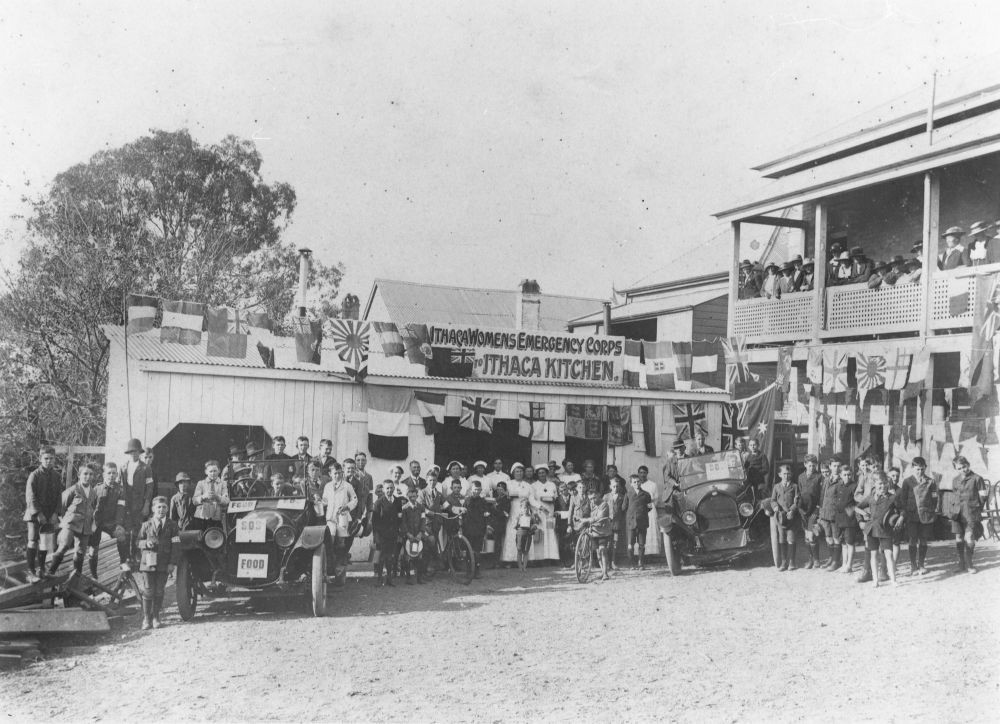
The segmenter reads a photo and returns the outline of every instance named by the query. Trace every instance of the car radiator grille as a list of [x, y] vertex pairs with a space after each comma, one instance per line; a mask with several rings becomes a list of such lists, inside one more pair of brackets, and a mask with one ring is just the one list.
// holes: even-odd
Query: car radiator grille
[[736, 502], [727, 496], [723, 495], [710, 495], [704, 499], [698, 507], [699, 521], [703, 530], [708, 531], [741, 527], [741, 523]]

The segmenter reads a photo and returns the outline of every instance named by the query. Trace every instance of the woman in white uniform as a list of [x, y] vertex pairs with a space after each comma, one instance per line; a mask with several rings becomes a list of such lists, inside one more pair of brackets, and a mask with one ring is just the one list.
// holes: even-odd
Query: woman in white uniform
[[511, 502], [510, 508], [511, 512], [508, 521], [501, 554], [501, 562], [517, 562], [516, 532], [518, 512], [522, 498], [529, 498], [534, 501], [531, 486], [524, 480], [524, 466], [520, 463], [514, 463], [510, 470], [511, 479], [508, 483], [508, 491]]
[[557, 485], [548, 479], [548, 468], [544, 465], [538, 465], [535, 469], [536, 479], [531, 485], [533, 496], [537, 501], [537, 511], [540, 519], [541, 541], [536, 541], [530, 551], [530, 560], [559, 560], [558, 540], [555, 531], [555, 511], [554, 502], [558, 493]]

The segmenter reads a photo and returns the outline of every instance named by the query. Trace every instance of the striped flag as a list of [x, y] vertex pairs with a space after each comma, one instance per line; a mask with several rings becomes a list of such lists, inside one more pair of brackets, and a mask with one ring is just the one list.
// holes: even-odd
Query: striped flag
[[648, 406], [640, 406], [640, 414], [643, 428], [644, 448], [647, 455], [654, 457], [658, 456], [659, 447], [658, 442], [659, 437], [656, 422], [655, 406], [650, 405]]
[[246, 357], [248, 336], [242, 330], [238, 313], [234, 308], [224, 307], [208, 307], [206, 315], [207, 345], [206, 350], [207, 356], [215, 356], [242, 359]]
[[667, 341], [656, 342], [644, 341], [642, 345], [646, 362], [646, 376], [648, 389], [657, 390], [670, 390], [675, 389], [675, 369], [671, 342]]
[[973, 401], [991, 394], [994, 376], [993, 359], [994, 336], [1000, 322], [1000, 272], [976, 277], [976, 300], [973, 315], [972, 338], [969, 353], [969, 385], [973, 392]]
[[625, 387], [639, 388], [642, 346], [642, 341], [626, 340], [624, 348], [624, 366], [623, 383]]
[[725, 363], [722, 345], [715, 340], [699, 340], [691, 342], [691, 379], [693, 388], [708, 388], [725, 389]]
[[385, 356], [388, 357], [397, 356], [402, 357], [404, 354], [405, 346], [402, 338], [395, 323], [389, 322], [372, 322], [375, 332], [380, 342]]
[[206, 306], [200, 303], [181, 301], [167, 301], [162, 302], [163, 312], [160, 337], [161, 342], [167, 342], [191, 345], [200, 344]]
[[153, 329], [157, 310], [158, 298], [150, 296], [129, 294], [127, 300], [127, 319], [126, 334], [135, 334], [149, 331]]
[[368, 403], [368, 447], [372, 457], [390, 460], [404, 460], [408, 454], [409, 406], [414, 393], [408, 389], [367, 385]]
[[675, 384], [677, 389], [691, 389], [692, 385], [692, 342], [672, 342], [671, 344], [674, 361], [674, 366]]
[[489, 433], [493, 432], [494, 417], [496, 413], [496, 405], [494, 399], [479, 397], [464, 397], [461, 404], [461, 412], [459, 420], [460, 426]]
[[429, 435], [435, 434], [444, 424], [444, 418], [446, 395], [442, 393], [435, 393], [415, 390], [414, 395], [418, 412], [423, 422], [425, 433]]

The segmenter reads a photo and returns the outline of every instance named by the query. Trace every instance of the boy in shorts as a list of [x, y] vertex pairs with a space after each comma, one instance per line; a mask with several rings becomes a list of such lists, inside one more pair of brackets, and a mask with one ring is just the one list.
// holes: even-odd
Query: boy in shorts
[[933, 479], [925, 474], [926, 460], [922, 457], [914, 457], [912, 461], [913, 474], [903, 481], [899, 494], [899, 506], [906, 520], [906, 531], [910, 564], [910, 575], [925, 575], [927, 571], [925, 564], [928, 538], [933, 534], [933, 528], [940, 505], [940, 498], [937, 485]]
[[953, 494], [956, 499], [955, 510], [950, 514], [952, 534], [954, 534], [959, 561], [958, 572], [967, 570], [971, 574], [978, 573], [973, 564], [973, 556], [975, 548], [975, 541], [982, 535], [981, 513], [986, 494], [986, 486], [982, 477], [971, 471], [969, 461], [963, 456], [957, 456], [954, 461], [954, 465], [958, 472], [953, 484]]
[[817, 470], [818, 461], [816, 455], [808, 454], [804, 458], [805, 470], [798, 478], [799, 497], [799, 514], [809, 555], [809, 559], [805, 566], [807, 570], [819, 565], [819, 539], [822, 535], [819, 531], [819, 507], [823, 478]]
[[608, 548], [612, 534], [612, 524], [610, 507], [606, 499], [602, 499], [597, 488], [593, 487], [588, 490], [588, 497], [590, 505], [590, 515], [588, 519], [590, 524], [589, 533], [596, 548], [598, 561], [602, 571], [601, 580], [609, 580], [608, 570], [610, 562]]
[[[870, 553], [870, 565], [873, 572], [878, 570], [878, 555], [881, 550], [886, 563], [889, 579], [893, 586], [897, 585], [895, 571], [895, 562], [892, 555], [892, 542], [895, 527], [901, 527], [902, 518], [898, 513], [895, 495], [889, 492], [888, 479], [882, 475], [872, 479], [872, 492], [858, 503], [859, 507], [867, 508], [870, 516], [865, 525], [864, 532], [866, 536], [866, 548]], [[879, 578], [876, 574], [872, 579], [874, 587], [879, 587]]]
[[820, 528], [827, 541], [830, 557], [823, 570], [831, 572], [838, 570], [842, 563], [842, 549], [836, 537], [836, 527], [835, 520], [838, 501], [836, 490], [839, 480], [840, 460], [833, 458], [828, 461], [829, 474], [822, 479], [818, 517]]
[[839, 544], [844, 547], [844, 564], [839, 570], [844, 573], [851, 574], [855, 553], [855, 545], [860, 531], [857, 519], [855, 515], [855, 501], [854, 497], [857, 486], [851, 475], [849, 466], [842, 466], [839, 472], [839, 479], [836, 485], [832, 488], [836, 509], [834, 521], [835, 525], [835, 537]]

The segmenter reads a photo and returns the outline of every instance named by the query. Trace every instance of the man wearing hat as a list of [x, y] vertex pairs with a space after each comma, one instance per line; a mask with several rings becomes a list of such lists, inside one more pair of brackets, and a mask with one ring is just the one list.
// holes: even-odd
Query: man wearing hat
[[115, 534], [122, 571], [131, 571], [130, 560], [134, 542], [142, 523], [149, 515], [154, 493], [154, 480], [152, 472], [140, 458], [143, 452], [143, 447], [139, 439], [129, 439], [124, 453], [130, 457], [120, 468], [119, 482], [121, 491], [115, 525]]
[[[228, 463], [222, 472], [221, 477], [229, 486], [237, 480], [250, 474], [253, 468], [241, 461], [244, 451], [240, 446], [234, 444], [229, 446], [228, 451]], [[248, 442], [247, 449], [251, 446]]]
[[839, 259], [840, 255], [843, 251], [843, 247], [841, 243], [835, 242], [829, 246], [828, 251], [827, 267], [831, 273], [836, 270], [839, 265]]
[[885, 262], [879, 262], [874, 265], [871, 274], [866, 282], [869, 289], [877, 289], [881, 287], [884, 282], [885, 275], [889, 274], [890, 266]]
[[938, 263], [939, 270], [951, 270], [965, 265], [964, 257], [965, 248], [959, 243], [965, 232], [961, 227], [953, 226], [947, 229], [942, 236], [945, 240], [946, 248], [939, 254]]
[[966, 266], [978, 266], [1000, 262], [1000, 235], [992, 236], [988, 233], [993, 225], [977, 221], [971, 227], [969, 233], [970, 240], [965, 252], [964, 261]]
[[749, 260], [743, 260], [740, 264], [739, 268], [738, 299], [750, 299], [760, 296], [760, 286], [752, 264]]

